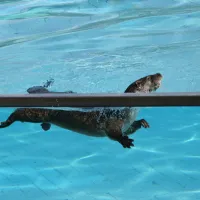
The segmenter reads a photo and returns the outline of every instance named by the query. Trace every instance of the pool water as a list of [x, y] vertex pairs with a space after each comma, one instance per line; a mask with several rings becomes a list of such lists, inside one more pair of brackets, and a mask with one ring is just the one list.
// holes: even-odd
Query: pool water
[[[159, 72], [163, 75], [163, 82], [159, 92], [183, 92], [199, 91], [200, 79], [199, 59], [200, 55], [200, 25], [199, 21], [200, 13], [200, 2], [196, 0], [169, 0], [165, 2], [158, 0], [107, 0], [76, 0], [72, 1], [56, 0], [2, 0], [0, 4], [0, 72], [0, 94], [24, 94], [29, 87], [45, 83], [47, 79], [54, 78], [54, 83], [50, 89], [58, 91], [70, 90], [83, 93], [104, 92], [123, 92], [130, 83], [143, 76]], [[187, 200], [200, 199], [200, 175], [199, 171], [200, 159], [200, 138], [199, 134], [200, 126], [200, 107], [178, 107], [160, 108], [142, 108], [137, 119], [145, 118], [150, 124], [150, 129], [142, 129], [132, 136], [135, 146], [131, 149], [125, 149], [119, 144], [106, 138], [95, 138], [86, 136], [53, 126], [50, 131], [44, 132], [39, 124], [23, 123], [17, 122], [5, 129], [0, 129], [0, 199], [11, 200], [15, 199], [26, 200], [119, 200]], [[0, 121], [4, 121], [15, 108], [0, 108]]]

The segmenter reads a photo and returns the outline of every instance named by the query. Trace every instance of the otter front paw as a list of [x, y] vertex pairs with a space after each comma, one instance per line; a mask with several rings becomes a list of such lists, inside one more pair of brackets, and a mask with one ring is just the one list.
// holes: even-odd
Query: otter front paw
[[149, 128], [150, 127], [148, 122], [144, 119], [140, 119], [142, 120], [139, 120], [142, 127], [147, 128]]
[[124, 148], [131, 148], [131, 146], [134, 146], [133, 142], [134, 140], [127, 137], [129, 136], [122, 136], [119, 141], [119, 143], [121, 143]]

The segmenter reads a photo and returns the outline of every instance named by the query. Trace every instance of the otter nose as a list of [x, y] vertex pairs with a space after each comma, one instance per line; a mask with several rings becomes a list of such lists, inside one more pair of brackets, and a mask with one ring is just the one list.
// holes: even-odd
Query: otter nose
[[161, 73], [156, 73], [156, 76], [160, 78], [164, 78], [163, 77]]

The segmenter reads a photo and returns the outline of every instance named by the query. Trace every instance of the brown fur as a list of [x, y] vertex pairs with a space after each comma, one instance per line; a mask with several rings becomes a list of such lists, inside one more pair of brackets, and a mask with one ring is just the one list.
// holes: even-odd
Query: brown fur
[[[42, 123], [42, 127], [45, 131], [49, 129], [51, 124], [76, 132], [90, 136], [101, 137], [106, 136], [113, 140], [117, 141], [122, 144], [123, 148], [130, 148], [133, 144], [133, 139], [128, 138], [128, 135], [133, 133], [142, 127], [148, 128], [149, 126], [147, 122], [143, 119], [139, 120], [135, 120], [137, 112], [135, 108], [113, 109], [104, 109], [100, 111], [77, 111], [57, 110], [51, 109], [29, 108], [21, 108], [15, 110], [8, 118], [6, 121], [1, 123], [0, 128], [4, 128], [9, 126], [16, 121], [36, 123]], [[159, 88], [162, 77], [159, 73], [147, 76], [140, 79], [131, 84], [124, 92], [132, 92], [136, 93], [141, 92], [149, 92], [154, 91]], [[122, 131], [124, 127], [127, 127], [126, 130]]]

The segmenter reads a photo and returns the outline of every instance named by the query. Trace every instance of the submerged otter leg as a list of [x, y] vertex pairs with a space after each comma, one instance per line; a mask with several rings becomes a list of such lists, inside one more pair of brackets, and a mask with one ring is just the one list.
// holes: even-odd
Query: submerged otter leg
[[134, 146], [133, 141], [135, 140], [128, 138], [130, 137], [126, 136], [123, 135], [121, 130], [119, 129], [110, 129], [106, 132], [108, 137], [113, 140], [117, 141], [125, 148], [131, 148], [131, 146]]
[[118, 142], [121, 143], [124, 148], [131, 148], [131, 146], [134, 146], [133, 141], [134, 143], [134, 139], [130, 139], [128, 136], [121, 136]]
[[41, 126], [44, 131], [48, 131], [51, 127], [51, 124], [49, 123], [42, 123]]
[[141, 119], [141, 120], [134, 121], [131, 125], [124, 133], [125, 135], [129, 135], [134, 133], [142, 127], [147, 128], [149, 128], [150, 127], [148, 123], [145, 119]]

